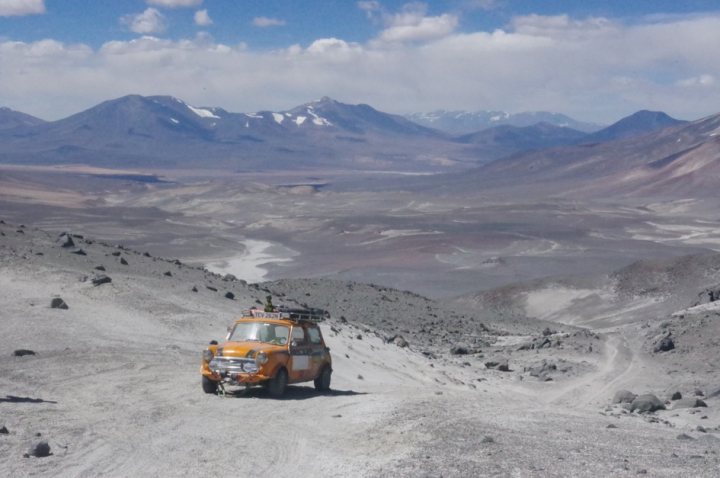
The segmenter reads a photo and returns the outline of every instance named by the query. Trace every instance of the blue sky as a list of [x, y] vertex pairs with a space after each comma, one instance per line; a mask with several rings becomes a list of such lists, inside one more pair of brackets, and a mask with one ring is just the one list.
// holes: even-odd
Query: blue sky
[[542, 110], [559, 111], [583, 120], [609, 122], [643, 108], [664, 110], [683, 119], [693, 119], [720, 111], [720, 1], [667, 1], [453, 0], [416, 2], [398, 1], [236, 0], [0, 0], [0, 104], [48, 119], [57, 119], [107, 99], [131, 93], [175, 95], [193, 103], [239, 111], [288, 108], [327, 95], [349, 103], [367, 103], [386, 111], [402, 113], [446, 109]]

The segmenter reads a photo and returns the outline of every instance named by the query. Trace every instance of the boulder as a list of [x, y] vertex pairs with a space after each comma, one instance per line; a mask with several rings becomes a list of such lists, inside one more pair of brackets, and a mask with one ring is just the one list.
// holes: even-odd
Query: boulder
[[554, 334], [557, 333], [557, 332], [553, 330], [548, 327], [547, 327], [543, 330], [542, 335], [546, 337]]
[[193, 292], [198, 292], [198, 290], [196, 286], [193, 286], [191, 290]]
[[78, 249], [72, 252], [72, 253], [77, 255], [86, 256], [87, 256], [87, 253], [82, 249]]
[[469, 350], [465, 346], [458, 345], [454, 346], [450, 349], [450, 354], [453, 355], [465, 355], [469, 354]]
[[510, 371], [508, 359], [502, 359], [499, 363], [497, 367], [498, 372], [499, 371], [508, 372]]
[[529, 373], [531, 376], [536, 377], [542, 380], [546, 380], [549, 374], [557, 370], [557, 365], [551, 362], [542, 359], [542, 361], [534, 363], [524, 368], [524, 371]]
[[167, 271], [163, 273], [163, 275], [168, 277], [172, 277], [172, 273], [171, 271]]
[[100, 266], [97, 266], [93, 269], [100, 271], [104, 271], [102, 272], [106, 271], [106, 268], [102, 265], [98, 265]]
[[75, 244], [71, 236], [67, 234], [63, 234], [58, 238], [57, 243], [58, 245], [63, 248], [70, 248], [75, 247]]
[[28, 452], [28, 456], [41, 457], [46, 457], [51, 455], [51, 449], [48, 443], [44, 441], [41, 441], [31, 446]]
[[639, 396], [632, 401], [629, 405], [629, 411], [636, 411], [640, 413], [646, 413], [667, 409], [663, 403], [659, 398], [652, 394], [645, 394]]
[[671, 395], [670, 400], [678, 400], [682, 399], [682, 395], [681, 392], [677, 391]]
[[104, 284], [113, 282], [112, 281], [112, 280], [109, 276], [105, 275], [97, 275], [91, 281], [94, 286], [98, 286]]
[[231, 292], [227, 291], [224, 296], [225, 298], [233, 300], [235, 297], [235, 295]]
[[13, 356], [20, 357], [30, 355], [36, 355], [36, 352], [33, 351], [28, 349], [18, 349], [13, 352]]
[[121, 251], [115, 251], [111, 253], [112, 256], [119, 257], [121, 255]]
[[237, 277], [235, 275], [231, 274], [227, 274], [221, 279], [224, 281], [236, 281], [237, 279]]
[[675, 402], [672, 408], [675, 409], [692, 408], [707, 407], [707, 405], [704, 401], [700, 399], [695, 397], [690, 397], [692, 398], [687, 398], [681, 399]]
[[615, 394], [611, 402], [617, 404], [622, 403], [632, 403], [637, 397], [637, 395], [627, 390], [618, 390]]
[[126, 259], [122, 257], [120, 259], [120, 264], [123, 265], [128, 265], [128, 263]]
[[9, 431], [6, 426], [2, 425], [4, 426], [0, 427], [0, 434], [5, 434], [5, 435], [9, 434]]
[[401, 336], [396, 336], [393, 342], [395, 345], [401, 348], [405, 348], [409, 346], [408, 342]]
[[63, 299], [59, 297], [55, 297], [51, 301], [50, 307], [54, 309], [61, 309], [65, 310], [69, 309], [69, 307]]
[[672, 338], [668, 336], [662, 339], [655, 345], [654, 350], [655, 353], [670, 351], [676, 347]]

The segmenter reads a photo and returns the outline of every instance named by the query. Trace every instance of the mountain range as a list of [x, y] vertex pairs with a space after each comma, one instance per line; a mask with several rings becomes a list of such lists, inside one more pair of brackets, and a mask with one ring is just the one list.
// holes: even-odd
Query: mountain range
[[510, 113], [502, 111], [492, 111], [488, 110], [471, 112], [455, 110], [456, 111], [437, 110], [426, 113], [415, 113], [406, 115], [407, 119], [424, 126], [438, 129], [451, 134], [459, 135], [471, 133], [498, 126], [507, 126], [526, 127], [541, 123], [574, 129], [586, 133], [598, 131], [604, 127], [599, 124], [579, 121], [563, 114], [541, 111], [532, 112]]
[[49, 122], [6, 108], [0, 110], [0, 162], [22, 164], [55, 164], [78, 163], [110, 167], [134, 167], [242, 170], [331, 169], [421, 171], [437, 172], [468, 169], [503, 157], [528, 151], [590, 142], [594, 143], [643, 133], [679, 123], [663, 113], [640, 112], [609, 127], [591, 134], [545, 122], [524, 126], [502, 125], [465, 135], [454, 135], [415, 123], [402, 116], [385, 113], [363, 104], [351, 105], [338, 102], [327, 97], [281, 112], [232, 113], [217, 107], [197, 107], [170, 96], [148, 96], [131, 95], [104, 102], [66, 118]]

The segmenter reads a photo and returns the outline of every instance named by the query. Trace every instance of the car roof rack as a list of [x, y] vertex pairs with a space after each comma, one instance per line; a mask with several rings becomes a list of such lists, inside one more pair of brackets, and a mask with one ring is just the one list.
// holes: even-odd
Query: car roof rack
[[274, 311], [270, 312], [255, 308], [250, 308], [246, 313], [247, 316], [257, 318], [280, 319], [292, 320], [296, 322], [305, 321], [317, 323], [325, 320], [330, 317], [329, 312], [325, 310], [316, 308], [290, 308], [279, 306], [281, 307], [275, 307]]

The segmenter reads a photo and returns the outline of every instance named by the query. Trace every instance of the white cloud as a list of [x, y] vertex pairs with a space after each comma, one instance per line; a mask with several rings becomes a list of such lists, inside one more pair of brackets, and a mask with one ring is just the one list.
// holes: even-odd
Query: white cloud
[[166, 28], [166, 21], [164, 15], [154, 8], [147, 8], [144, 12], [137, 14], [126, 15], [121, 18], [121, 22], [125, 25], [132, 31], [139, 34], [151, 34], [164, 32]]
[[359, 2], [358, 6], [367, 12], [372, 19], [379, 11], [386, 28], [380, 34], [378, 38], [379, 42], [411, 42], [431, 40], [441, 38], [448, 35], [454, 31], [458, 25], [459, 19], [457, 15], [449, 14], [444, 14], [437, 16], [427, 16], [427, 4], [419, 2], [405, 4], [399, 12], [394, 14], [389, 13], [377, 2]]
[[210, 26], [213, 22], [211, 18], [208, 13], [207, 9], [202, 9], [204, 10], [199, 10], [195, 12], [194, 16], [194, 20], [196, 25], [203, 26]]
[[265, 17], [255, 17], [252, 22], [253, 25], [257, 27], [265, 27], [282, 26], [286, 25], [286, 21], [281, 19]]
[[204, 0], [146, 0], [147, 4], [167, 8], [177, 8], [192, 7], [196, 7], [202, 4]]
[[575, 19], [567, 17], [523, 17], [513, 20], [505, 30], [454, 33], [432, 40], [388, 44], [383, 42], [353, 43], [340, 38], [323, 38], [304, 46], [296, 45], [277, 51], [256, 51], [246, 46], [219, 44], [206, 34], [180, 41], [148, 37], [108, 42], [98, 49], [46, 40], [30, 43], [0, 40], [0, 103], [50, 120], [71, 114], [104, 100], [126, 94], [170, 94], [194, 104], [221, 106], [235, 112], [288, 108], [325, 95], [350, 103], [367, 103], [389, 112], [427, 111], [439, 108], [454, 109], [550, 110], [566, 113], [579, 119], [609, 122], [640, 109], [663, 110], [678, 118], [693, 119], [720, 111], [720, 50], [707, 38], [716, 38], [720, 27], [720, 15], [629, 24], [605, 19]]
[[42, 14], [46, 12], [44, 0], [0, 0], [0, 17], [15, 16], [21, 16], [35, 14]]
[[382, 8], [380, 2], [375, 0], [364, 0], [362, 1], [358, 1], [357, 4], [358, 8], [366, 12], [367, 17], [370, 19], [374, 19], [377, 13], [381, 12]]

